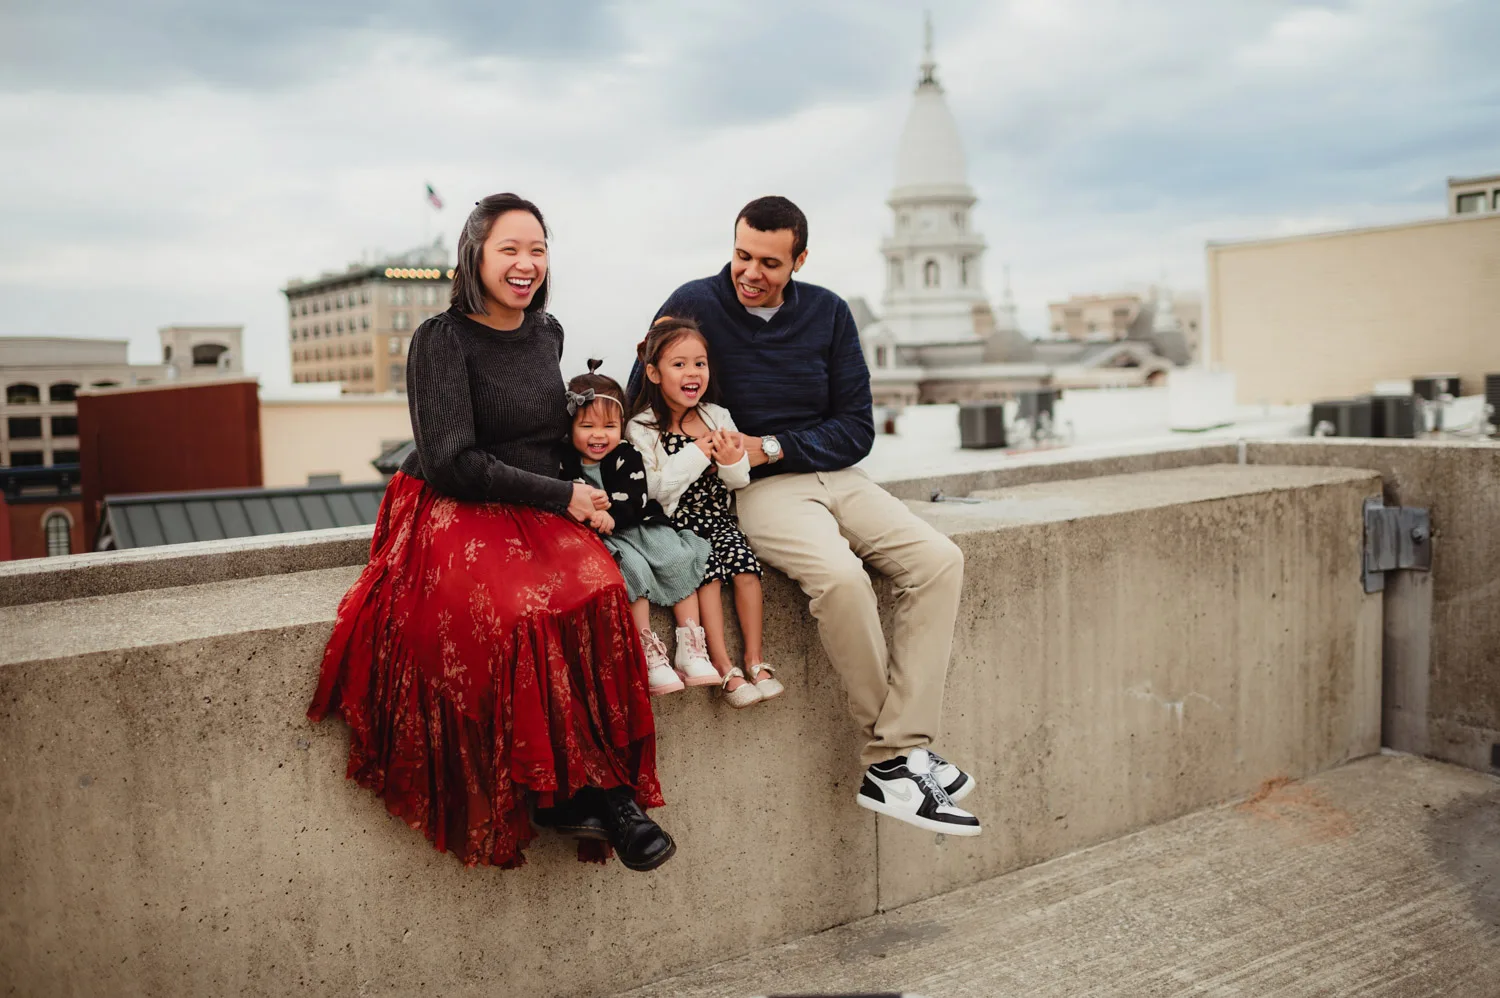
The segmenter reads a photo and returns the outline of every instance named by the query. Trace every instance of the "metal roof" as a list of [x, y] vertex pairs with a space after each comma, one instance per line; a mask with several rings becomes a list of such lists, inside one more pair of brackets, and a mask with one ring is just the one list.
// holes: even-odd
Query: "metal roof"
[[385, 489], [384, 483], [371, 483], [267, 489], [240, 489], [130, 495], [106, 497], [103, 506], [97, 550], [123, 549], [361, 525], [375, 522]]

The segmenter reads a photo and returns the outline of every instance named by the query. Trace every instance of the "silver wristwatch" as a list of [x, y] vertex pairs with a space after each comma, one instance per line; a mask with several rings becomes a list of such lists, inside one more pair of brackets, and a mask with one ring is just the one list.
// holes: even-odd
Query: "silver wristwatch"
[[764, 436], [761, 441], [762, 449], [767, 458], [769, 463], [773, 463], [781, 459], [783, 455], [783, 450], [780, 444], [774, 436]]

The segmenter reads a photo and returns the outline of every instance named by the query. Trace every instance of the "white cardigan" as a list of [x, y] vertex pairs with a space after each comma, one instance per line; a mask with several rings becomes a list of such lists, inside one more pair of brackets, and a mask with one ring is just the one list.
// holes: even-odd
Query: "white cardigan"
[[[699, 478], [712, 462], [697, 445], [686, 446], [674, 454], [667, 454], [662, 439], [662, 434], [654, 425], [654, 415], [648, 410], [630, 420], [625, 429], [626, 438], [642, 455], [647, 477], [647, 487], [650, 497], [658, 501], [669, 516], [674, 514], [685, 491]], [[750, 483], [750, 463], [748, 453], [731, 466], [718, 466], [718, 476], [730, 490], [743, 488]], [[710, 430], [722, 429], [738, 432], [727, 409], [711, 403], [699, 403], [698, 411]]]

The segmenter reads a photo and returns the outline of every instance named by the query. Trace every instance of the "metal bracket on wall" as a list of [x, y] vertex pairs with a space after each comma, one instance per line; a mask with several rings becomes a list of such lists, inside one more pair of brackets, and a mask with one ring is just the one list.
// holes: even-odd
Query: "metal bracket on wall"
[[1398, 506], [1386, 507], [1381, 499], [1369, 498], [1364, 504], [1363, 584], [1366, 593], [1383, 591], [1385, 587], [1385, 572], [1397, 570], [1429, 571], [1431, 567], [1431, 533], [1429, 511], [1424, 508]]

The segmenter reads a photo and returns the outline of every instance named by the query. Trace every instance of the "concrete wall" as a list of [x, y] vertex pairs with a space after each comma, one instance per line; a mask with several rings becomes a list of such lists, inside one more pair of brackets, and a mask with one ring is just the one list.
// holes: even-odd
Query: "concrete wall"
[[1466, 392], [1480, 391], [1483, 374], [1500, 370], [1500, 214], [1439, 219], [1402, 225], [1248, 243], [1209, 245], [1207, 255], [1210, 308], [1210, 351], [1214, 362], [1236, 373], [1240, 402], [1298, 403], [1370, 392], [1375, 382], [1449, 370], [1461, 374]]
[[1387, 503], [1429, 508], [1433, 527], [1432, 572], [1388, 573], [1385, 597], [1386, 659], [1385, 744], [1495, 773], [1494, 746], [1500, 743], [1500, 444], [1414, 441], [1309, 440], [1249, 444], [1249, 459], [1256, 464], [1336, 466], [1377, 469], [1382, 476]]
[[[263, 398], [260, 409], [262, 473], [266, 487], [306, 485], [309, 475], [339, 473], [345, 483], [378, 481], [381, 476], [371, 464], [387, 441], [410, 439], [412, 432], [406, 397], [392, 394], [367, 396], [353, 395], [335, 399], [296, 401]], [[378, 358], [383, 367], [387, 358]]]
[[767, 653], [790, 688], [782, 702], [737, 714], [698, 692], [658, 700], [660, 770], [670, 803], [659, 816], [680, 842], [679, 856], [652, 876], [579, 865], [561, 841], [540, 839], [521, 871], [466, 870], [390, 817], [372, 796], [342, 779], [347, 735], [339, 722], [310, 726], [303, 717], [336, 601], [358, 570], [348, 566], [0, 608], [0, 977], [15, 995], [276, 994], [521, 994], [545, 996], [603, 994], [967, 884], [1252, 790], [1269, 777], [1300, 777], [1378, 747], [1380, 600], [1359, 587], [1360, 506], [1381, 484], [1368, 471], [1214, 467], [1020, 487], [979, 506], [916, 506], [964, 548], [968, 567], [941, 747], [973, 770], [981, 788], [969, 801], [988, 827], [981, 839], [943, 841], [857, 809], [856, 735], [800, 594], [782, 576], [767, 577]]

